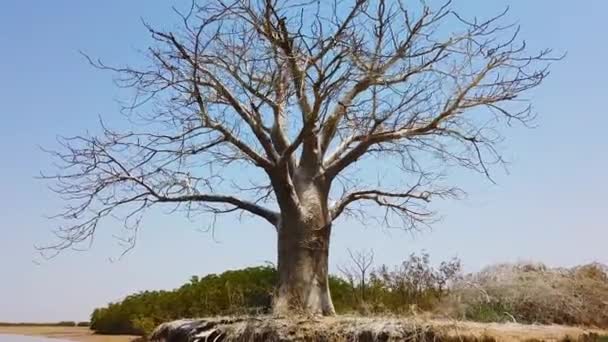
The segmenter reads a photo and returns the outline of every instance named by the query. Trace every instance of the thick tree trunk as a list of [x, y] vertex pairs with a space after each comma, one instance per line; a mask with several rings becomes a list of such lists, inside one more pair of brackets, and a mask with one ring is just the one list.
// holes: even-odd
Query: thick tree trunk
[[300, 206], [296, 212], [282, 212], [281, 219], [278, 229], [278, 266], [279, 280], [277, 292], [274, 303], [274, 312], [278, 315], [296, 314], [319, 315], [329, 316], [335, 313], [330, 294], [328, 279], [328, 263], [331, 226], [327, 208], [326, 192], [314, 185], [307, 186], [297, 185], [300, 202]]
[[303, 222], [282, 222], [278, 240], [278, 263], [279, 283], [274, 305], [274, 312], [279, 315], [284, 315], [288, 313], [297, 313], [317, 315], [334, 315], [335, 313], [329, 290], [328, 277], [328, 259], [330, 226], [324, 227], [317, 230]]

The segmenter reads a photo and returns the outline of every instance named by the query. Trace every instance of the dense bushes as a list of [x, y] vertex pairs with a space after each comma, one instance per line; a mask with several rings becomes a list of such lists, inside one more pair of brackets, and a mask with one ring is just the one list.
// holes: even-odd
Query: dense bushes
[[435, 308], [440, 301], [449, 293], [449, 288], [460, 276], [461, 264], [458, 258], [443, 262], [437, 267], [431, 266], [430, 257], [426, 252], [420, 255], [412, 254], [396, 268], [390, 269], [385, 265], [366, 271], [360, 265], [367, 265], [359, 253], [354, 259], [355, 268], [349, 267], [342, 268], [343, 277], [348, 281], [349, 286], [348, 290], [353, 294], [345, 307], [356, 308], [359, 313], [366, 314], [372, 313], [377, 314], [387, 313], [406, 314], [414, 313], [419, 310], [427, 311]]
[[168, 320], [185, 317], [196, 317], [232, 314], [259, 313], [265, 312], [270, 308], [273, 286], [276, 281], [276, 273], [274, 269], [269, 267], [254, 267], [236, 271], [228, 271], [218, 275], [212, 274], [202, 278], [192, 277], [190, 282], [173, 291], [147, 291], [129, 296], [119, 303], [111, 303], [107, 307], [96, 309], [91, 316], [91, 328], [99, 333], [118, 334], [140, 334], [150, 331], [151, 327]]
[[516, 321], [524, 323], [550, 323], [604, 327], [608, 327], [608, 274], [605, 266], [598, 264], [590, 264], [569, 269], [559, 268], [549, 268], [541, 264], [502, 264], [489, 267], [480, 272], [463, 278], [454, 288], [446, 307], [452, 310], [452, 314], [467, 319], [479, 321]]
[[[122, 301], [94, 311], [91, 318], [91, 328], [99, 333], [112, 334], [146, 334], [161, 322], [186, 317], [201, 317], [242, 314], [261, 314], [270, 312], [274, 285], [277, 278], [276, 269], [269, 267], [254, 267], [235, 271], [228, 271], [219, 275], [211, 274], [202, 278], [192, 277], [190, 282], [173, 291], [148, 291], [128, 296]], [[428, 255], [424, 254], [420, 257], [413, 255], [401, 265], [393, 270], [385, 266], [380, 267], [361, 277], [344, 277], [330, 276], [330, 287], [335, 307], [339, 313], [357, 312], [374, 313], [394, 312], [399, 313], [410, 312], [412, 305], [428, 309], [447, 293], [447, 283], [460, 271], [460, 264], [457, 260], [444, 263], [437, 269], [431, 267]]]
[[[494, 265], [474, 274], [461, 276], [461, 262], [457, 259], [442, 262], [436, 268], [432, 265], [428, 254], [413, 255], [396, 267], [372, 267], [372, 259], [354, 258], [351, 266], [341, 268], [341, 276], [330, 276], [330, 288], [337, 313], [380, 314], [394, 314], [405, 315], [427, 312], [455, 318], [487, 322], [515, 321], [525, 323], [581, 324], [608, 328], [608, 273], [603, 265], [593, 264], [567, 269], [552, 269], [540, 264]], [[269, 267], [253, 267], [240, 270], [208, 275], [202, 278], [194, 277], [186, 284], [172, 291], [148, 291], [128, 296], [122, 301], [94, 311], [91, 318], [91, 328], [99, 333], [114, 334], [146, 334], [161, 322], [187, 317], [204, 317], [225, 315], [262, 314], [270, 312], [274, 287], [277, 277], [276, 269]]]

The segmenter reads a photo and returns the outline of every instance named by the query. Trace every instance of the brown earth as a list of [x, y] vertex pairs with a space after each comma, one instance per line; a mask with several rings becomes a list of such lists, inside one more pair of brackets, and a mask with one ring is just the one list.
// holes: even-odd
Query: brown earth
[[354, 341], [367, 342], [390, 341], [435, 341], [464, 342], [527, 341], [607, 341], [608, 331], [584, 328], [553, 325], [526, 325], [514, 323], [499, 324], [495, 323], [481, 323], [417, 318], [345, 316], [321, 318], [283, 318], [258, 316], [237, 318], [225, 317], [215, 317], [207, 319], [181, 320], [165, 323], [159, 326], [151, 335], [152, 340], [161, 341], [168, 338], [181, 342], [191, 342], [198, 338], [222, 341], [244, 341], [257, 342], [280, 341], [331, 341], [335, 342]]
[[0, 326], [0, 334], [10, 334], [30, 336], [38, 336], [80, 342], [129, 342], [135, 340], [138, 336], [118, 335], [97, 335], [92, 331], [85, 327], [35, 326]]

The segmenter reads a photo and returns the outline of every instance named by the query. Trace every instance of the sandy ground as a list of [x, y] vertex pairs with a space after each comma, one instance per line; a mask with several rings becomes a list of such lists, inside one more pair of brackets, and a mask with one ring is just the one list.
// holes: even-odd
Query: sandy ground
[[40, 336], [78, 342], [129, 342], [137, 338], [136, 336], [116, 335], [94, 335], [92, 331], [85, 327], [57, 327], [51, 326], [47, 327], [41, 326], [22, 326], [6, 327], [2, 326], [0, 329], [0, 334], [11, 334], [31, 336]]

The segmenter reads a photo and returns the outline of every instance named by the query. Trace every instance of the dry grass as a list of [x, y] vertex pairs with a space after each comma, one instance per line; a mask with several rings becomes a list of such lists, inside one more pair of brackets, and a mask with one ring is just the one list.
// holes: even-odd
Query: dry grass
[[512, 322], [550, 324], [581, 325], [608, 328], [608, 272], [606, 266], [599, 264], [584, 265], [569, 269], [559, 268], [549, 268], [542, 264], [504, 264], [491, 266], [480, 272], [469, 276], [455, 286], [444, 307], [450, 316], [484, 322]]
[[471, 336], [478, 337], [489, 336], [494, 338], [498, 341], [523, 341], [527, 340], [554, 341], [562, 340], [568, 337], [576, 339], [589, 334], [596, 334], [602, 336], [608, 335], [608, 331], [604, 330], [556, 325], [529, 325], [513, 323], [492, 323], [460, 322], [435, 320], [430, 323], [437, 327], [443, 327], [450, 336]]
[[73, 341], [78, 342], [129, 342], [135, 340], [137, 336], [117, 335], [96, 335], [86, 327], [69, 327], [47, 326], [4, 326], [0, 328], [0, 334], [10, 334], [30, 336], [39, 336]]

